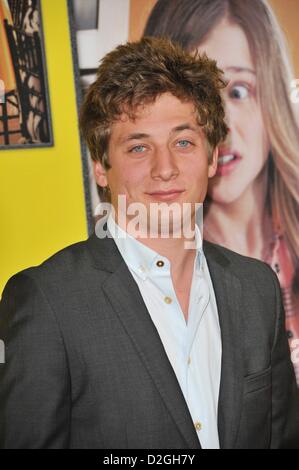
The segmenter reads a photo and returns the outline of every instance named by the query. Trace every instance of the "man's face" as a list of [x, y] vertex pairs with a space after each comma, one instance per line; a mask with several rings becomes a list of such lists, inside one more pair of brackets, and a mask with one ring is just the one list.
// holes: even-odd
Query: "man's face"
[[97, 182], [101, 186], [109, 185], [111, 193], [111, 201], [117, 215], [118, 203], [118, 195], [124, 195], [127, 207], [132, 203], [142, 203], [149, 212], [151, 204], [193, 203], [203, 203], [207, 190], [208, 178], [214, 176], [217, 165], [217, 150], [208, 164], [207, 142], [203, 132], [197, 122], [197, 116], [193, 104], [189, 102], [183, 102], [171, 94], [165, 93], [157, 98], [153, 104], [146, 105], [137, 110], [136, 117], [132, 121], [125, 113], [112, 127], [108, 153], [109, 161], [111, 168], [105, 172], [100, 162], [93, 163]]

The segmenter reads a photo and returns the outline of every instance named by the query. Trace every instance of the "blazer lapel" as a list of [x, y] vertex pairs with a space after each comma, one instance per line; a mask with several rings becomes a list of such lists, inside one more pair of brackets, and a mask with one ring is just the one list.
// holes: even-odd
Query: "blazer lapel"
[[241, 305], [241, 285], [239, 279], [232, 273], [229, 258], [222, 254], [216, 246], [204, 241], [204, 248], [215, 293], [218, 310], [222, 342], [222, 360], [220, 390], [218, 408], [218, 427], [220, 443], [220, 448], [233, 448], [236, 440], [241, 411], [243, 388], [243, 338], [242, 309], [245, 305]]
[[186, 403], [175, 374], [169, 361], [158, 333], [145, 305], [137, 285], [121, 256], [113, 240], [107, 239], [99, 240], [94, 234], [88, 241], [95, 265], [98, 269], [110, 271], [111, 275], [107, 278], [102, 287], [125, 330], [130, 337], [138, 353], [154, 382], [156, 387], [160, 394], [173, 419], [186, 442], [186, 448], [196, 449], [201, 447]]

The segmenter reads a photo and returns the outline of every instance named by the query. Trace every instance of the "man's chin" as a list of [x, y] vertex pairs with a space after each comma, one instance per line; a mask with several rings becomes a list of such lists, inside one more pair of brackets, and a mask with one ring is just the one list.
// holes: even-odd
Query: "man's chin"
[[129, 233], [136, 237], [167, 238], [188, 238], [188, 234], [193, 231], [195, 223], [195, 216], [198, 209], [202, 204], [186, 202], [182, 203], [174, 202], [154, 202], [144, 201], [127, 203], [123, 195], [118, 201], [117, 210], [115, 217], [119, 225]]
[[167, 218], [156, 220], [149, 217], [142, 220], [141, 219], [131, 218], [127, 219], [126, 229], [128, 233], [129, 233], [136, 238], [168, 239], [175, 239], [188, 238], [192, 239], [194, 235], [194, 224], [187, 222], [183, 219], [175, 220], [168, 220]]

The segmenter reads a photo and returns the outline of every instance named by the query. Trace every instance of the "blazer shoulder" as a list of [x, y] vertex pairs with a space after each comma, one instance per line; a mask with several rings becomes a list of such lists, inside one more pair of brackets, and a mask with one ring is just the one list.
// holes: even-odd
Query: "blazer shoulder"
[[46, 282], [55, 279], [56, 281], [65, 280], [83, 266], [84, 261], [88, 255], [87, 244], [87, 239], [70, 245], [62, 249], [55, 253], [38, 265], [36, 266], [29, 267], [18, 272], [9, 279], [8, 283], [15, 280], [27, 278], [30, 278], [36, 281], [43, 280]]
[[258, 259], [242, 255], [223, 246], [209, 242], [205, 240], [203, 245], [205, 254], [208, 260], [210, 257], [218, 259], [222, 265], [230, 269], [239, 277], [245, 277], [245, 278], [258, 276], [276, 283], [278, 282], [276, 273], [273, 270], [267, 263]]
[[[80, 290], [84, 285], [88, 285], [96, 275], [98, 284], [105, 281], [110, 272], [119, 265], [122, 259], [114, 242], [110, 238], [101, 240], [94, 233], [85, 240], [72, 244], [58, 251], [40, 264], [36, 266], [27, 268], [17, 273], [8, 280], [7, 284], [18, 284], [24, 282], [25, 279], [35, 281], [40, 288], [45, 292], [65, 289], [65, 294]], [[54, 292], [52, 297], [55, 297]]]

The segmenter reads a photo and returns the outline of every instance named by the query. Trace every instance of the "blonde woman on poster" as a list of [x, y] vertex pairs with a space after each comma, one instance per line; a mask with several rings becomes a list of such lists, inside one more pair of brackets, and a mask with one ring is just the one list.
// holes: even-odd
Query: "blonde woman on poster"
[[[291, 351], [298, 347], [299, 327], [299, 137], [295, 114], [296, 108], [290, 98], [293, 75], [281, 31], [269, 4], [263, 0], [158, 0], [148, 20], [144, 36], [167, 36], [190, 50], [198, 49], [217, 61], [218, 66], [223, 70], [228, 83], [225, 93], [227, 123], [230, 130], [228, 138], [221, 148], [217, 174], [210, 182], [206, 207], [204, 230], [205, 238], [248, 256], [264, 260], [276, 271], [281, 285], [286, 315], [286, 325]], [[299, 363], [293, 361], [297, 378], [299, 386]]]

